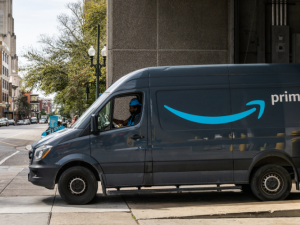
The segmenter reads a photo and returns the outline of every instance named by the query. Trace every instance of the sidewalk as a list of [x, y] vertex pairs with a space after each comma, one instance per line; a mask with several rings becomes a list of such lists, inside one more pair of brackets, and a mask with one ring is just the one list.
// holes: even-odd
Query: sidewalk
[[263, 202], [259, 201], [251, 195], [238, 191], [183, 193], [182, 194], [168, 193], [119, 196], [111, 196], [103, 197], [100, 185], [97, 196], [91, 204], [80, 206], [69, 205], [62, 200], [58, 193], [57, 188], [50, 190], [33, 185], [27, 181], [28, 168], [22, 167], [18, 167], [0, 166], [0, 225], [5, 224], [35, 224], [44, 225], [48, 224], [52, 225], [73, 224], [105, 224], [151, 225], [162, 224], [166, 225], [177, 224], [219, 224], [221, 219], [223, 224], [295, 224], [300, 222], [300, 192], [293, 190], [290, 196], [286, 201], [268, 202]]
[[28, 168], [1, 166], [0, 171], [0, 225], [15, 224], [30, 225], [34, 224], [43, 225], [49, 224], [53, 225], [60, 224], [71, 224], [70, 220], [74, 224], [100, 224], [121, 224], [136, 225], [137, 223], [133, 218], [128, 207], [121, 196], [112, 196], [108, 198], [102, 196], [101, 186], [99, 189], [98, 194], [91, 204], [82, 206], [69, 205], [62, 200], [57, 191], [57, 186], [54, 190], [50, 190], [33, 185], [27, 181]]

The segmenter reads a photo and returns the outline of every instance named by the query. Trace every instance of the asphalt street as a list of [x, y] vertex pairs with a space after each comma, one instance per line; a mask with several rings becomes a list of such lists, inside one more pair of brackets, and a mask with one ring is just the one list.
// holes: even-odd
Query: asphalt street
[[220, 192], [214, 191], [148, 194], [139, 195], [134, 194], [119, 196], [103, 196], [100, 182], [97, 197], [88, 205], [68, 205], [61, 198], [57, 189], [51, 190], [33, 185], [27, 180], [28, 168], [28, 153], [25, 146], [33, 143], [41, 138], [41, 133], [46, 130], [47, 125], [40, 124], [0, 127], [0, 225], [34, 225], [90, 224], [113, 225], [153, 225], [206, 224], [220, 224], [229, 225], [240, 224], [244, 225], [261, 224], [271, 225], [300, 224], [300, 192], [296, 191], [294, 186], [291, 194], [286, 201], [266, 202], [260, 202], [250, 194], [239, 191], [224, 191]]
[[[0, 166], [24, 166], [24, 165], [28, 166], [28, 153], [25, 149], [25, 146], [31, 144], [40, 139], [41, 133], [47, 129], [47, 124], [32, 124], [30, 125], [23, 125], [13, 126], [11, 125], [7, 127], [6, 126], [0, 127]], [[9, 158], [3, 162], [4, 159], [10, 156], [15, 153], [16, 154]]]

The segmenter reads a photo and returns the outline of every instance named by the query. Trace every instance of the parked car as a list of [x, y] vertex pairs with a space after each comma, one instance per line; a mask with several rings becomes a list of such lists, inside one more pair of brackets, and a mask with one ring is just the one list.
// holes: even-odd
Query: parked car
[[[86, 204], [96, 196], [99, 181], [105, 196], [107, 188], [117, 188], [114, 194], [128, 193], [123, 187], [140, 187], [130, 193], [144, 193], [150, 191], [139, 188], [150, 186], [178, 186], [167, 191], [195, 190], [206, 190], [207, 187], [179, 188], [185, 185], [214, 185], [210, 190], [242, 189], [246, 192], [250, 189], [257, 198], [263, 201], [285, 200], [290, 193], [293, 184], [299, 192], [300, 156], [300, 64], [231, 64], [225, 65], [181, 66], [159, 67], [142, 69], [124, 76], [110, 86], [78, 120], [71, 128], [58, 131], [32, 144], [29, 150], [30, 163], [28, 180], [34, 184], [54, 190], [56, 182], [61, 197], [70, 204]], [[114, 119], [114, 112], [123, 112], [123, 120]], [[124, 102], [130, 106], [130, 118], [128, 110], [124, 110]], [[235, 186], [227, 186], [223, 184], [235, 184]]]
[[24, 125], [24, 121], [22, 120], [18, 120], [17, 123], [17, 125]]
[[29, 119], [25, 119], [24, 121], [24, 125], [30, 125], [30, 120]]
[[7, 120], [9, 121], [9, 125], [16, 125], [16, 122], [13, 120]]
[[39, 123], [42, 124], [48, 123], [47, 122], [47, 120], [45, 119], [40, 119]]
[[1, 118], [0, 121], [0, 126], [9, 126], [9, 122], [7, 118]]
[[36, 117], [32, 117], [31, 120], [31, 124], [35, 124], [34, 123], [36, 124], [37, 122], [37, 118]]

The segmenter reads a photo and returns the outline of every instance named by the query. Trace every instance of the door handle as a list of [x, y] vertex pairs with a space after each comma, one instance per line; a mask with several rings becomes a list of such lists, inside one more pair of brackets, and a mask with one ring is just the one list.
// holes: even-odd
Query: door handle
[[131, 139], [136, 140], [146, 138], [143, 136], [141, 136], [137, 134], [136, 134], [132, 137], [131, 138]]

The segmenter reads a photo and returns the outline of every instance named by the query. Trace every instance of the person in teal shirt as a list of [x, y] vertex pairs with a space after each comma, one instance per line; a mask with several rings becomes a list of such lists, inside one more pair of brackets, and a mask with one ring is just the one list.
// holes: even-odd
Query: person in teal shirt
[[126, 126], [131, 126], [135, 125], [139, 122], [141, 115], [141, 108], [142, 106], [138, 99], [135, 98], [131, 100], [129, 106], [129, 111], [131, 114], [131, 116], [126, 120], [121, 120], [113, 119], [113, 121], [121, 127]]

